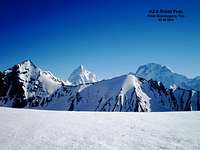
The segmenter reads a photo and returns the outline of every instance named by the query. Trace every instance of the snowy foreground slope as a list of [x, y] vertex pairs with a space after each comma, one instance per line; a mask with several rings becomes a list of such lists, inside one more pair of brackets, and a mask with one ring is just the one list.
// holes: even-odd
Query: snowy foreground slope
[[58, 150], [127, 150], [166, 149], [171, 150], [175, 149], [186, 150], [195, 150], [200, 149], [200, 112], [179, 112], [157, 113], [127, 113], [117, 112], [113, 113], [109, 112], [77, 112], [55, 111], [34, 110], [26, 109], [18, 109], [1, 107], [0, 110], [0, 146], [1, 150]]

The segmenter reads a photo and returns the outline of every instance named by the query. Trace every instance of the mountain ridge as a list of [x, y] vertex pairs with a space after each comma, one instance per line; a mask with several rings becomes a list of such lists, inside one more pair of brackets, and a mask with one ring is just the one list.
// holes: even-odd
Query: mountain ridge
[[161, 81], [166, 87], [170, 88], [170, 87], [175, 85], [181, 88], [189, 89], [192, 90], [196, 90], [200, 91], [200, 77], [198, 76], [193, 78], [189, 78], [183, 75], [176, 73], [167, 67], [159, 64], [153, 63], [149, 63], [144, 65], [143, 65], [138, 68], [136, 72], [136, 76], [137, 75], [144, 78], [148, 80], [152, 79], [154, 80]]
[[[183, 111], [200, 110], [200, 92], [194, 90], [186, 89], [175, 86], [172, 88], [167, 88], [162, 82], [151, 79], [149, 80], [141, 77], [136, 74], [131, 73], [115, 77], [110, 79], [93, 82], [83, 82], [79, 84], [64, 84], [62, 80], [57, 79], [51, 72], [42, 70], [36, 66], [30, 61], [23, 61], [23, 63], [18, 64], [3, 72], [0, 72], [0, 106], [23, 108], [45, 109], [50, 110], [84, 111], [122, 111], [126, 112], [131, 111], [137, 112], [164, 111]], [[86, 76], [92, 72], [87, 71], [83, 66], [79, 66], [72, 74], [78, 75], [78, 81], [80, 81], [80, 73], [86, 73]], [[167, 67], [161, 67], [161, 72], [164, 68], [164, 73], [172, 73]], [[146, 68], [142, 70], [145, 72]], [[153, 68], [156, 67], [155, 63]]]

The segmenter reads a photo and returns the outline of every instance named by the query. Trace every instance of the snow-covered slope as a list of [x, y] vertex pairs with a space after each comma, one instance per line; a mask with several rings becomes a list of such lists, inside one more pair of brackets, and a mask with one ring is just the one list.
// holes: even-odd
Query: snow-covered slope
[[[75, 70], [72, 76], [75, 79], [72, 85], [67, 85], [63, 81], [58, 79], [49, 72], [47, 71], [43, 71], [37, 67], [30, 61], [25, 61], [1, 73], [0, 71], [0, 105], [3, 106], [23, 108], [23, 107], [28, 108], [55, 110], [82, 111], [123, 111], [127, 112], [132, 111], [136, 112], [165, 111], [183, 111], [200, 110], [200, 92], [192, 90], [187, 90], [179, 87], [167, 88], [160, 82], [152, 80], [147, 80], [134, 74], [129, 74], [102, 81], [94, 82], [93, 78], [85, 78], [90, 76], [90, 73], [81, 66]], [[165, 73], [171, 73], [168, 68], [164, 67]]]
[[[73, 110], [80, 110], [101, 111], [146, 111], [150, 110], [149, 103], [149, 99], [150, 99], [146, 94], [141, 88], [141, 87], [143, 83], [136, 76], [130, 75], [126, 75], [118, 77], [108, 80], [101, 81], [87, 87], [82, 90], [72, 99], [71, 100], [71, 105], [67, 107], [69, 110], [73, 108]], [[140, 107], [135, 105], [137, 105], [136, 102], [137, 97], [142, 97], [142, 99], [139, 103], [141, 104]], [[148, 105], [144, 105], [145, 102]]]
[[13, 105], [22, 105], [22, 107], [27, 105], [27, 101], [22, 101], [26, 99], [32, 100], [37, 98], [37, 100], [44, 98], [50, 95], [63, 84], [64, 84], [64, 82], [55, 77], [52, 73], [48, 71], [44, 71], [34, 65], [30, 60], [26, 60], [16, 65], [9, 69], [4, 71], [3, 84], [5, 92], [0, 95], [8, 98], [6, 99], [13, 99], [13, 100], [15, 104]]
[[[156, 81], [150, 80], [149, 81], [131, 74], [120, 76], [112, 79], [100, 81], [99, 82], [84, 84], [80, 84], [76, 86], [62, 85], [58, 88], [51, 94], [48, 96], [40, 98], [38, 95], [35, 99], [18, 99], [24, 102], [25, 100], [23, 107], [29, 107], [38, 109], [57, 110], [80, 111], [132, 111], [136, 112], [163, 111], [181, 111], [200, 110], [200, 93], [196, 91], [187, 90], [179, 88], [169, 89], [165, 88], [162, 83]], [[4, 98], [0, 101], [2, 106], [10, 106], [10, 103]]]
[[16, 109], [2, 108], [1, 106], [0, 111], [0, 146], [1, 150], [70, 150], [144, 150], [157, 150], [161, 149], [170, 150], [200, 150], [200, 130], [199, 126], [200, 122], [199, 115], [200, 117], [200, 112], [180, 112], [158, 113], [120, 113], [76, 112], [50, 111], [45, 111], [22, 109]]
[[75, 85], [81, 84], [92, 83], [97, 81], [96, 79], [96, 75], [87, 70], [82, 66], [84, 65], [80, 65], [79, 67], [72, 72], [68, 79], [69, 81], [70, 82]]
[[[36, 94], [35, 92], [41, 92], [37, 94], [38, 95], [43, 94], [50, 94], [52, 93], [61, 85], [62, 81], [56, 78], [51, 72], [47, 71], [43, 71], [39, 68], [34, 65], [30, 60], [27, 60], [18, 65], [19, 69], [18, 67], [19, 80], [23, 83], [23, 88], [25, 92], [25, 98], [28, 98], [36, 95]], [[38, 86], [40, 84], [42, 91], [33, 91], [36, 87], [37, 90]]]
[[178, 87], [186, 89], [195, 90], [196, 90], [200, 91], [200, 79], [199, 77], [193, 78], [195, 79], [190, 79], [185, 76], [175, 73], [168, 68], [168, 67], [153, 63], [151, 63], [144, 65], [140, 66], [136, 72], [136, 76], [137, 75], [144, 78], [148, 80], [152, 79], [154, 80], [161, 81], [166, 87], [170, 88], [170, 87], [175, 85]]
[[39, 109], [48, 109], [78, 111], [133, 111], [137, 112], [162, 111], [181, 111], [200, 110], [200, 93], [195, 91], [187, 90], [179, 88], [169, 89], [165, 88], [162, 83], [156, 81], [150, 80], [149, 81], [131, 74], [129, 74], [98, 82], [90, 84], [74, 86], [64, 86], [57, 90], [51, 97], [51, 102], [46, 106]]

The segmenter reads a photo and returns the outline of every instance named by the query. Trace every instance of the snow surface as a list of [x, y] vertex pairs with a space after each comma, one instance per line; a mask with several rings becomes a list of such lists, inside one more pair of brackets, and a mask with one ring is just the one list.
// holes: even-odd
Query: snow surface
[[195, 150], [200, 149], [200, 112], [179, 112], [157, 113], [133, 113], [89, 112], [75, 112], [51, 111], [7, 108], [1, 107], [0, 110], [0, 146], [1, 150], [58, 150], [127, 150], [140, 150], [153, 149], [184, 150], [193, 149]]

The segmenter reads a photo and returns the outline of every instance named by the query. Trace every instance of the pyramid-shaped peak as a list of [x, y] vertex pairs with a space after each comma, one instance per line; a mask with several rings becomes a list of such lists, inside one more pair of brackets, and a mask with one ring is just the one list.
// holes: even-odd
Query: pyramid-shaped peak
[[33, 64], [33, 62], [29, 59], [23, 61], [19, 64], [23, 64], [28, 63]]
[[30, 71], [32, 69], [30, 68], [35, 69], [41, 69], [39, 68], [30, 60], [25, 60], [20, 63], [18, 65], [20, 69], [20, 70], [24, 70], [25, 68], [25, 70], [29, 68]]
[[80, 70], [84, 70], [84, 66], [82, 64], [77, 68]]
[[85, 67], [81, 64], [79, 67], [72, 72], [68, 79], [70, 82], [76, 85], [78, 84], [82, 84], [96, 82], [96, 75], [85, 69]]
[[87, 70], [87, 68], [81, 64], [72, 72], [80, 73], [89, 72], [91, 71]]
[[25, 60], [18, 64], [20, 66], [26, 66], [29, 67], [27, 66], [32, 66], [36, 68], [35, 64], [33, 64], [33, 63], [30, 59], [26, 59], [28, 60]]

